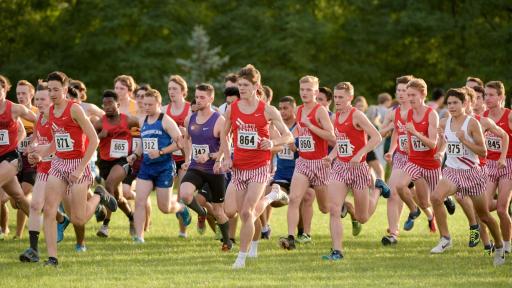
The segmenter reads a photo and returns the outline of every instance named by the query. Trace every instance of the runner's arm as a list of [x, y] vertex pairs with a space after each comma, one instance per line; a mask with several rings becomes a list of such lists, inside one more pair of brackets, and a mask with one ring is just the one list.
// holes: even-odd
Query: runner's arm
[[[173, 152], [177, 150], [183, 149], [183, 136], [178, 126], [174, 120], [168, 116], [164, 114], [162, 121], [162, 125], [164, 130], [170, 135], [173, 140], [172, 144], [168, 146], [163, 148], [160, 150], [162, 154], [168, 154]], [[185, 153], [187, 153], [186, 150]]]
[[274, 139], [272, 139], [273, 146], [280, 145], [288, 144], [293, 142], [294, 140], [293, 136], [283, 121], [280, 114], [275, 107], [266, 104], [265, 111], [265, 115], [275, 128], [280, 135]]
[[502, 139], [501, 140], [502, 145], [501, 150], [500, 159], [505, 160], [507, 156], [508, 149], [509, 143], [510, 140], [508, 135], [501, 127], [497, 126], [495, 122], [491, 119], [487, 117], [482, 117], [480, 120], [484, 131], [488, 131]]
[[26, 138], [27, 134], [23, 124], [21, 120], [19, 118], [17, 121], [18, 126], [17, 133], [18, 141], [17, 145], [19, 146], [22, 141]]
[[309, 121], [305, 123], [310, 130], [317, 135], [323, 139], [330, 142], [336, 141], [336, 138], [334, 134], [334, 129], [328, 113], [326, 109], [324, 107], [320, 107], [317, 111], [315, 116], [316, 116], [319, 123], [322, 128], [312, 125]]
[[469, 148], [474, 153], [481, 157], [485, 157], [487, 153], [486, 148], [484, 144], [484, 139], [482, 131], [481, 126], [475, 118], [471, 118], [468, 125], [469, 135], [474, 141], [468, 141], [470, 140], [465, 138], [464, 133], [460, 139], [462, 144]]
[[95, 130], [92, 124], [86, 116], [82, 108], [76, 104], [71, 105], [71, 116], [74, 121], [79, 125], [88, 139], [89, 142], [84, 155], [79, 165], [82, 170], [83, 171], [89, 163], [94, 153], [98, 146], [99, 141]]
[[[373, 124], [369, 120], [361, 111], [356, 111], [353, 115], [355, 124], [365, 131], [369, 139], [367, 143], [356, 155], [359, 154], [361, 157], [369, 152], [373, 150], [379, 145], [382, 140], [382, 138], [380, 134]], [[359, 157], [355, 157], [353, 158], [360, 159]]]

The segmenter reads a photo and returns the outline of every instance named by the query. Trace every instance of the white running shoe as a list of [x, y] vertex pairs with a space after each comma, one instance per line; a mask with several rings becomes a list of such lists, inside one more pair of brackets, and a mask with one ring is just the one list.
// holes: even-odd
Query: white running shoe
[[494, 256], [494, 260], [493, 262], [494, 266], [500, 266], [504, 264], [505, 264], [505, 250], [502, 248], [496, 248]]
[[434, 247], [431, 251], [432, 254], [440, 254], [452, 247], [452, 243], [451, 239], [446, 239], [445, 237], [441, 237], [441, 238], [437, 246]]
[[250, 246], [250, 248], [247, 257], [252, 258], [257, 258], [258, 254], [258, 243], [256, 242], [257, 243], [252, 242]]
[[96, 234], [98, 237], [107, 238], [109, 235], [109, 227], [106, 225], [102, 225], [99, 230], [98, 230]]
[[273, 184], [272, 187], [272, 193], [276, 193], [276, 200], [274, 201], [278, 201], [287, 203], [289, 202], [289, 198], [287, 194], [283, 191], [281, 189], [279, 185], [277, 184]]
[[243, 259], [239, 257], [237, 257], [237, 258], [233, 265], [232, 264], [232, 269], [240, 269], [245, 268], [245, 259]]

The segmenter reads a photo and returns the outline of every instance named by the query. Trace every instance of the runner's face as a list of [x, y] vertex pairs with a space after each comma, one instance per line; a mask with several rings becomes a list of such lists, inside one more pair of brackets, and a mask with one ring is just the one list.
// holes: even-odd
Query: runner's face
[[195, 95], [196, 104], [197, 108], [198, 111], [202, 111], [206, 109], [210, 109], [211, 103], [213, 102], [213, 98], [209, 93], [208, 91], [204, 91], [196, 90]]
[[292, 119], [294, 114], [294, 109], [292, 105], [288, 102], [280, 102], [278, 107], [282, 118], [285, 121]]
[[407, 93], [406, 84], [404, 84], [400, 83], [402, 84], [397, 84], [396, 89], [396, 97], [398, 101], [400, 104], [404, 104], [408, 99], [407, 97]]
[[472, 81], [467, 81], [465, 86], [473, 89], [475, 86], [479, 86], [480, 85], [476, 82]]
[[143, 103], [144, 105], [144, 109], [145, 113], [149, 116], [153, 116], [159, 112], [160, 110], [160, 105], [155, 97], [144, 97]]
[[474, 109], [481, 111], [485, 110], [486, 109], [485, 107], [484, 98], [482, 93], [476, 92], [476, 101], [474, 103]]
[[253, 84], [249, 81], [243, 78], [240, 78], [237, 82], [241, 99], [250, 99], [255, 93], [258, 87], [258, 85], [257, 84]]
[[168, 93], [171, 102], [176, 102], [178, 98], [179, 99], [183, 99], [184, 97], [183, 91], [180, 85], [179, 85], [173, 81], [170, 81], [168, 84]]
[[34, 104], [38, 109], [39, 111], [43, 112], [47, 112], [51, 103], [50, 102], [49, 94], [47, 90], [36, 91], [34, 98]]
[[119, 104], [119, 103], [115, 101], [112, 97], [105, 97], [107, 98], [103, 98], [102, 103], [103, 110], [104, 110], [107, 117], [111, 117], [114, 116], [118, 114]]
[[48, 90], [49, 96], [51, 101], [55, 104], [61, 103], [66, 97], [67, 93], [67, 87], [63, 87], [61, 83], [58, 81], [52, 80], [48, 82]]
[[447, 102], [447, 104], [448, 110], [452, 117], [455, 117], [463, 114], [465, 110], [467, 103], [466, 101], [464, 104], [463, 104], [461, 100], [458, 98], [454, 96], [449, 96]]
[[421, 107], [424, 102], [425, 97], [422, 92], [414, 88], [410, 87], [406, 89], [406, 91], [408, 99], [410, 103], [412, 108], [417, 108]]
[[303, 103], [310, 103], [315, 101], [319, 91], [318, 90], [318, 85], [317, 85], [313, 83], [300, 83], [300, 96]]
[[147, 91], [141, 90], [139, 90], [135, 96], [136, 98], [136, 102], [139, 110], [143, 110], [144, 108], [143, 104], [144, 96], [146, 92]]
[[329, 110], [330, 103], [327, 99], [327, 97], [324, 93], [320, 92], [318, 92], [318, 94], [316, 98], [316, 102], [324, 106], [325, 108]]
[[502, 96], [499, 96], [496, 89], [488, 87], [486, 87], [485, 90], [485, 103], [488, 108], [491, 109], [499, 107], [502, 100]]
[[18, 85], [16, 88], [16, 93], [17, 99], [19, 104], [26, 106], [30, 104], [33, 96], [30, 91], [29, 86], [25, 85]]
[[115, 83], [115, 85], [114, 89], [116, 93], [120, 99], [125, 99], [129, 97], [129, 92], [128, 87], [123, 84], [123, 83], [119, 81]]
[[346, 90], [339, 90], [335, 89], [333, 94], [333, 98], [335, 105], [336, 110], [340, 110], [344, 108], [349, 106], [353, 98], [353, 96]]

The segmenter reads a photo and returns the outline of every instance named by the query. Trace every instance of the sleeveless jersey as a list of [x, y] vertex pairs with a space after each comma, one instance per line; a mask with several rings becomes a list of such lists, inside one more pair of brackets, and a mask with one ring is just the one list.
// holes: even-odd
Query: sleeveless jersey
[[148, 123], [148, 115], [145, 119], [143, 125], [141, 129], [141, 134], [143, 149], [143, 163], [147, 164], [160, 163], [171, 162], [172, 158], [170, 154], [166, 154], [152, 160], [147, 153], [148, 150], [160, 150], [172, 144], [172, 139], [163, 128], [162, 123], [164, 114], [161, 112], [158, 118], [154, 123]]
[[266, 165], [269, 163], [271, 156], [271, 150], [260, 150], [260, 143], [262, 138], [266, 138], [269, 139], [269, 122], [265, 117], [265, 102], [260, 100], [256, 109], [252, 114], [246, 114], [241, 112], [238, 106], [239, 100], [237, 100], [231, 104], [231, 113], [230, 118], [232, 126], [234, 147], [233, 160], [233, 167], [237, 169], [250, 170], [258, 168]]
[[[437, 151], [437, 147], [433, 149], [428, 148], [420, 139], [408, 132], [409, 157], [409, 161], [423, 168], [428, 169], [436, 169], [440, 167], [441, 163], [437, 160], [434, 159], [434, 154], [435, 155]], [[423, 135], [428, 137], [429, 115], [433, 110], [431, 107], [428, 107], [424, 115], [423, 119], [419, 122], [415, 122], [413, 118], [413, 109], [408, 110], [407, 122], [412, 122], [416, 130]]]
[[[191, 105], [190, 102], [186, 101], [185, 100], [185, 104], [181, 113], [177, 115], [172, 114], [171, 106], [171, 102], [167, 107], [166, 114], [172, 118], [176, 123], [179, 127], [184, 127], [184, 122], [190, 110]], [[177, 150], [172, 153], [173, 155], [172, 154], [173, 159], [177, 162], [184, 161], [184, 157], [182, 152], [181, 150]]]
[[72, 120], [71, 111], [71, 107], [75, 103], [69, 100], [61, 116], [57, 118], [54, 114], [54, 106], [52, 105], [49, 112], [49, 121], [52, 125], [53, 137], [55, 142], [56, 150], [55, 154], [58, 158], [65, 159], [76, 159], [83, 158], [86, 148], [86, 136], [80, 126]]
[[17, 146], [18, 138], [18, 123], [12, 119], [12, 107], [13, 103], [8, 100], [4, 100], [6, 101], [4, 112], [0, 116], [0, 155], [4, 155], [15, 150]]
[[[319, 136], [314, 133], [301, 122], [302, 116], [303, 105], [298, 107], [297, 114], [299, 142], [298, 148], [299, 152], [299, 156], [305, 159], [312, 160], [316, 160], [324, 158], [328, 153], [328, 142]], [[310, 112], [307, 116], [313, 126], [320, 127], [320, 126], [315, 116], [317, 111], [321, 104], [317, 104]]]
[[[44, 120], [43, 124], [43, 114], [41, 113], [38, 118], [35, 128], [35, 135], [37, 142], [37, 146], [44, 146], [48, 147], [51, 143], [52, 139], [52, 127], [49, 119]], [[52, 154], [42, 159], [42, 161], [37, 164], [37, 173], [41, 173], [46, 174], [48, 173], [51, 167], [51, 162], [54, 155]]]
[[[446, 153], [447, 157], [445, 164], [448, 167], [456, 169], [469, 169], [473, 168], [477, 166], [479, 162], [477, 155], [467, 147], [461, 143], [457, 136], [456, 138], [456, 133], [451, 130], [451, 123], [452, 117], [450, 116], [446, 122], [446, 126], [444, 132], [445, 139], [447, 143], [446, 149]], [[466, 116], [466, 118], [462, 126], [461, 125], [461, 130], [464, 131], [465, 137], [467, 139], [471, 142], [474, 142], [471, 138], [468, 133], [468, 125], [471, 118], [470, 116]]]
[[[283, 146], [283, 150], [277, 153], [276, 169], [274, 179], [291, 179], [293, 175], [295, 166], [295, 161], [299, 156], [298, 152], [292, 152], [290, 148], [288, 143]], [[295, 122], [289, 129], [291, 131], [295, 130], [296, 124]], [[298, 138], [295, 138], [295, 145], [298, 146]]]
[[[498, 161], [501, 154], [501, 149], [503, 144], [501, 141], [501, 139], [492, 133], [485, 133], [486, 142], [487, 150], [488, 150], [487, 155], [487, 159]], [[501, 128], [509, 135], [509, 139], [512, 139], [512, 130], [509, 125], [508, 121], [511, 110], [506, 107], [503, 114], [499, 120], [495, 121], [497, 126]], [[507, 158], [512, 158], [512, 145], [509, 145], [507, 152]], [[489, 117], [489, 112], [488, 110], [484, 112], [483, 117]]]
[[394, 124], [395, 130], [397, 133], [397, 147], [398, 149], [396, 151], [403, 154], [407, 154], [406, 149], [408, 141], [408, 138], [406, 128], [406, 122], [402, 120], [401, 113], [401, 108], [399, 105], [395, 110]]
[[216, 121], [220, 116], [220, 112], [215, 112], [202, 124], [197, 123], [197, 112], [191, 115], [187, 131], [191, 138], [192, 145], [192, 149], [191, 153], [192, 157], [190, 168], [213, 174], [213, 167], [215, 163], [215, 160], [211, 159], [201, 164], [196, 162], [196, 160], [199, 155], [206, 154], [215, 153], [219, 151], [220, 143], [220, 138], [214, 136], [214, 129]]
[[102, 118], [102, 129], [108, 131], [107, 137], [100, 139], [99, 145], [100, 159], [107, 161], [112, 161], [119, 158], [127, 157], [131, 150], [132, 140], [131, 132], [128, 126], [128, 116], [122, 113], [119, 114], [120, 119], [120, 123], [118, 125], [114, 125], [110, 124], [105, 114]]
[[[486, 162], [487, 158], [485, 157], [478, 156], [479, 158], [479, 165], [482, 167], [486, 165]], [[481, 115], [474, 114], [473, 116], [480, 124]], [[486, 134], [487, 133], [489, 133], [484, 131], [484, 138]]]
[[[19, 152], [24, 152], [25, 150], [31, 142], [32, 140], [32, 135], [34, 131], [34, 123], [31, 122], [25, 119], [21, 118], [21, 122], [22, 122], [26, 132], [27, 136], [21, 141], [20, 142], [17, 148]], [[37, 107], [33, 106], [32, 105], [30, 110], [36, 114], [36, 116], [39, 112]]]
[[[353, 106], [346, 119], [341, 123], [339, 120], [340, 113], [336, 111], [335, 118], [335, 127], [336, 141], [337, 157], [339, 161], [344, 162], [349, 162], [367, 143], [367, 136], [365, 130], [357, 130], [353, 122], [353, 115], [356, 110]], [[366, 155], [364, 155], [360, 162], [366, 162]]]

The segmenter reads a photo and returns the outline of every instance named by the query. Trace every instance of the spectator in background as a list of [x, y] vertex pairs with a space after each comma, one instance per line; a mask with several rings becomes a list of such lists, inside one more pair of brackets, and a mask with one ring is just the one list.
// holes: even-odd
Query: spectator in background
[[329, 113], [330, 117], [332, 114], [330, 107], [332, 101], [333, 93], [331, 89], [327, 87], [320, 87], [319, 90], [319, 92], [316, 98], [316, 100], [317, 102], [325, 107]]
[[[380, 129], [384, 121], [386, 115], [389, 109], [392, 105], [393, 100], [392, 96], [388, 93], [384, 92], [379, 94], [377, 98], [377, 106], [373, 105], [368, 108], [367, 116], [372, 124], [378, 129]], [[384, 154], [388, 151], [384, 148], [389, 146], [390, 137], [386, 137], [375, 149], [375, 155], [380, 163], [380, 167], [386, 167], [387, 163], [384, 158]], [[381, 177], [381, 179], [384, 179], [384, 173], [380, 174], [377, 174], [377, 177]], [[377, 172], [379, 170], [374, 170]]]
[[270, 105], [273, 97], [273, 91], [269, 86], [265, 85], [262, 86], [263, 90], [263, 94], [261, 98], [264, 101]]
[[221, 114], [224, 114], [230, 104], [238, 98], [240, 97], [238, 90], [238, 88], [237, 81], [238, 77], [235, 73], [231, 73], [227, 75], [226, 75], [224, 81], [225, 79], [224, 88], [225, 86], [224, 94], [226, 101], [225, 99], [226, 102], [221, 105], [218, 109]]

